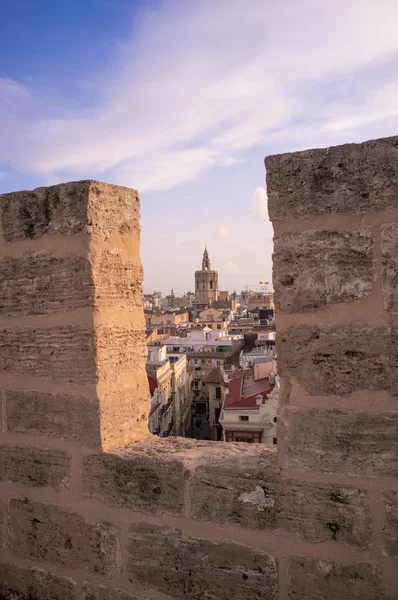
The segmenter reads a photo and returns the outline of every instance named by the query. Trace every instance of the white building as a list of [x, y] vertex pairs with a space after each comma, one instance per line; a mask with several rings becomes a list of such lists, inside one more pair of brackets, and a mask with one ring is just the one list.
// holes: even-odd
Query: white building
[[279, 391], [278, 383], [272, 388], [268, 377], [257, 380], [253, 377], [242, 377], [230, 381], [228, 385], [228, 392], [225, 397], [222, 407], [219, 422], [223, 430], [223, 440], [227, 442], [241, 442], [270, 444], [277, 444], [276, 428]]

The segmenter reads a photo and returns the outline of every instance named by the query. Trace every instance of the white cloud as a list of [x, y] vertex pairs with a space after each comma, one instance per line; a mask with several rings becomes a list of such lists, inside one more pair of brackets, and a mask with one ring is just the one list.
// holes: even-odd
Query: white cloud
[[231, 235], [229, 230], [228, 229], [228, 228], [223, 225], [220, 225], [218, 229], [218, 238], [223, 241], [224, 241], [229, 239]]
[[[120, 46], [118, 59], [109, 72], [92, 74], [93, 106], [79, 106], [74, 99], [50, 96], [45, 89], [28, 88], [12, 80], [0, 79], [0, 162], [19, 170], [40, 175], [46, 182], [84, 177], [96, 177], [148, 191], [160, 191], [196, 179], [211, 168], [231, 166], [243, 160], [242, 151], [256, 144], [283, 142], [287, 150], [294, 143], [307, 147], [319, 138], [319, 146], [342, 140], [348, 129], [354, 137], [363, 134], [374, 136], [397, 124], [395, 73], [392, 59], [398, 51], [397, 21], [398, 3], [388, 0], [336, 0], [332, 2], [317, 0], [286, 0], [280, 4], [269, 0], [248, 0], [231, 10], [228, 0], [192, 2], [163, 0], [156, 9], [143, 10], [134, 28], [130, 42]], [[372, 67], [377, 71], [377, 93], [363, 74], [364, 89], [342, 93], [340, 102], [334, 96], [341, 81]], [[264, 215], [263, 204], [259, 203], [259, 215]]]
[[269, 221], [268, 210], [268, 203], [267, 205], [268, 199], [266, 189], [262, 187], [257, 187], [254, 192], [252, 198], [252, 213], [256, 219], [265, 221]]
[[237, 273], [239, 270], [237, 264], [230, 261], [228, 261], [227, 265], [229, 270], [234, 273]]

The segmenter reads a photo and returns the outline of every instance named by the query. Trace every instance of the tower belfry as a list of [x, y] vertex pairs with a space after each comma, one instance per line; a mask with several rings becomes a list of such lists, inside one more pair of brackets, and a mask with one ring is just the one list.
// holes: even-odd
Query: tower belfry
[[202, 265], [202, 269], [203, 271], [208, 270], [206, 271], [211, 270], [211, 266], [208, 252], [206, 246], [203, 254]]
[[207, 248], [205, 245], [202, 261], [202, 269], [195, 272], [195, 303], [198, 308], [205, 308], [211, 306], [213, 302], [217, 301], [219, 299], [218, 280], [218, 272], [211, 269], [211, 264]]

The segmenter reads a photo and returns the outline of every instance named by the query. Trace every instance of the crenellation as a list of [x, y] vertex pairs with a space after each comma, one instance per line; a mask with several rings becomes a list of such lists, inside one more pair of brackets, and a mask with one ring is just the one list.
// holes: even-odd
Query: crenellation
[[[147, 425], [149, 402], [142, 294], [143, 273], [139, 255], [139, 194], [134, 190], [92, 181], [75, 182], [0, 196], [0, 395], [5, 416], [0, 451], [0, 489], [6, 500], [0, 504], [0, 598], [7, 600], [178, 600], [313, 600], [393, 600], [397, 598], [398, 514], [398, 352], [397, 289], [398, 137], [266, 158], [270, 214], [275, 226], [274, 281], [277, 310], [278, 371], [281, 377], [276, 446], [150, 437]], [[218, 282], [206, 251], [197, 284], [218, 295]]]

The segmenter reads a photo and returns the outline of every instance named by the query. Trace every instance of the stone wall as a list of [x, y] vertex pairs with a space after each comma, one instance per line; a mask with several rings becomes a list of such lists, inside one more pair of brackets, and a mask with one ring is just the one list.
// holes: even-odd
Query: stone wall
[[139, 259], [138, 198], [134, 191], [94, 182], [81, 182], [3, 196], [0, 200], [0, 382], [2, 425], [0, 457], [0, 600], [232, 600], [393, 600], [398, 598], [398, 503], [397, 334], [396, 217], [398, 213], [398, 156], [392, 140], [268, 158], [267, 169], [270, 212], [275, 228], [274, 278], [278, 313], [278, 359], [282, 372], [282, 403], [279, 419], [279, 449], [253, 445], [152, 438], [145, 430], [149, 394], [145, 378], [145, 346], [141, 300], [142, 271]]

